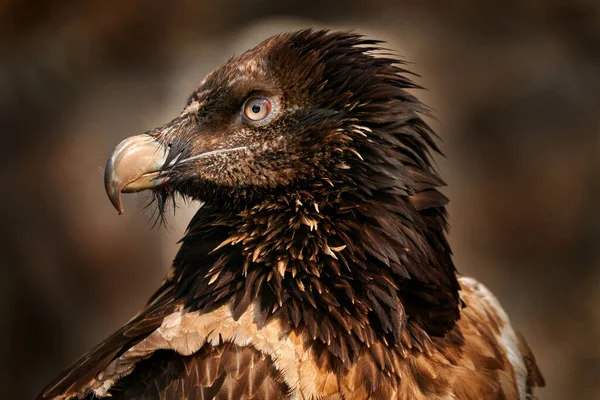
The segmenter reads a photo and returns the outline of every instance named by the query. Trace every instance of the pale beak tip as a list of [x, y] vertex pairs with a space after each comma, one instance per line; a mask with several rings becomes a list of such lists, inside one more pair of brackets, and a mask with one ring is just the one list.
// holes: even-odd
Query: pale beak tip
[[107, 185], [106, 190], [110, 201], [113, 206], [118, 212], [120, 216], [123, 212], [123, 208], [121, 200], [121, 188], [115, 185]]
[[105, 189], [108, 197], [112, 205], [117, 211], [120, 216], [123, 212], [123, 208], [121, 200], [121, 184], [118, 179], [115, 179], [113, 170], [112, 165], [112, 157], [107, 163], [105, 170], [105, 174], [104, 178], [105, 184]]

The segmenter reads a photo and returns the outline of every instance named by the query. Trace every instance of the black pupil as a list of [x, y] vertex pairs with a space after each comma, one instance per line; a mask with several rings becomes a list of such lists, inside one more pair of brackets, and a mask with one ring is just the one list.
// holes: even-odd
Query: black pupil
[[253, 113], [258, 114], [261, 110], [261, 106], [257, 104], [253, 104], [255, 105], [252, 105], [251, 109]]

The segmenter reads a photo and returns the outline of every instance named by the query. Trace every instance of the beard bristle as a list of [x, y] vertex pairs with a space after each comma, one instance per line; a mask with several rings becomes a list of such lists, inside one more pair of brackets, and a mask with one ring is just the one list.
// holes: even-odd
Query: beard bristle
[[167, 215], [167, 211], [172, 208], [174, 217], [177, 207], [176, 192], [168, 188], [160, 188], [162, 189], [152, 190], [146, 200], [146, 204], [142, 207], [145, 209], [152, 209], [151, 217], [150, 218], [152, 222], [152, 228], [159, 226], [166, 227], [168, 226]]

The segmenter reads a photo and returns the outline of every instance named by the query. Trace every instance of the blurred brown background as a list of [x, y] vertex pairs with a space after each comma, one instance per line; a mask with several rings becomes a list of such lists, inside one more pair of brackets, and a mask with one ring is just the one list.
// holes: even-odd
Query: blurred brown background
[[517, 327], [525, 334], [549, 383], [538, 399], [600, 399], [600, 79], [600, 5], [598, 1], [434, 1], [306, 0], [295, 6], [276, 0], [158, 2], [137, 0], [41, 1], [0, 0], [0, 177], [1, 185], [0, 230], [0, 398], [5, 399], [30, 399], [61, 370], [135, 314], [158, 285], [176, 251], [176, 245], [195, 206], [180, 211], [167, 228], [153, 228], [150, 213], [140, 208], [141, 198], [126, 197], [124, 216], [118, 216], [103, 193], [102, 168], [111, 150], [122, 138], [157, 126], [179, 113], [187, 96], [212, 68], [275, 33], [305, 27], [349, 28], [389, 41], [389, 46], [415, 63], [410, 67], [423, 76], [418, 81], [428, 89], [417, 94], [434, 109], [441, 122], [432, 122], [444, 139], [445, 158], [438, 165], [449, 184], [452, 241], [459, 271], [476, 276], [496, 292]]

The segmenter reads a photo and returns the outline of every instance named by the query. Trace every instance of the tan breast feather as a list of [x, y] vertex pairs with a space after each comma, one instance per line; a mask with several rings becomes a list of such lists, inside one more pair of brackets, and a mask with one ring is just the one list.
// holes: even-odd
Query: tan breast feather
[[179, 308], [165, 317], [159, 326], [142, 340], [114, 355], [100, 372], [85, 382], [67, 382], [77, 378], [77, 373], [68, 373], [45, 393], [45, 398], [64, 399], [75, 397], [84, 398], [90, 394], [100, 397], [151, 399], [156, 398], [305, 399], [516, 399], [530, 399], [532, 387], [542, 385], [543, 381], [528, 347], [515, 332], [495, 297], [483, 286], [472, 278], [460, 277], [462, 299], [466, 305], [455, 328], [442, 338], [433, 338], [429, 351], [404, 350], [378, 342], [349, 365], [334, 365], [328, 357], [321, 357], [309, 349], [310, 338], [296, 335], [293, 331], [286, 331], [278, 320], [274, 319], [265, 324], [260, 322], [257, 309], [252, 305], [236, 322], [227, 304], [205, 315]]

